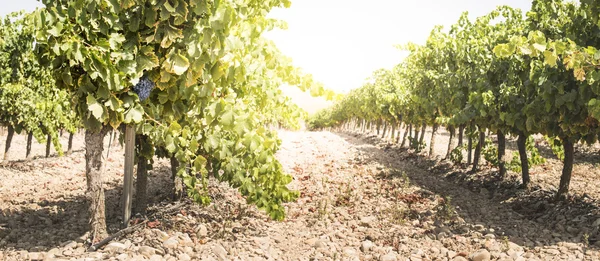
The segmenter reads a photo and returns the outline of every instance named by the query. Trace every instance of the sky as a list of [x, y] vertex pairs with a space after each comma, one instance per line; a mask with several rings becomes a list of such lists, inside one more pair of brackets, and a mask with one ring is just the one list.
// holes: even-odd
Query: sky
[[[284, 20], [289, 24], [286, 31], [278, 30], [267, 33], [267, 37], [273, 40], [282, 52], [293, 59], [295, 65], [301, 67], [306, 72], [311, 73], [316, 80], [324, 83], [325, 87], [340, 93], [346, 93], [353, 88], [359, 88], [374, 71], [381, 68], [391, 68], [402, 61], [407, 54], [395, 48], [394, 45], [411, 42], [424, 44], [434, 26], [441, 25], [448, 28], [457, 21], [462, 12], [467, 11], [472, 19], [486, 14], [500, 5], [506, 5], [526, 11], [530, 9], [532, 0], [359, 0], [292, 0], [291, 8], [274, 10], [270, 13], [271, 17]], [[321, 99], [313, 98], [309, 95], [292, 88], [285, 88], [284, 92], [291, 96], [294, 101], [310, 113], [331, 104]]]
[[[295, 65], [312, 74], [315, 80], [323, 83], [325, 87], [340, 93], [346, 93], [350, 90], [361, 86], [373, 71], [382, 68], [391, 68], [402, 61], [406, 54], [393, 46], [410, 42], [423, 44], [435, 25], [441, 25], [446, 28], [456, 22], [463, 11], [468, 11], [471, 18], [485, 15], [501, 4], [528, 11], [531, 5], [531, 0], [359, 0], [292, 0], [291, 8], [275, 9], [268, 16], [284, 20], [288, 23], [288, 29], [268, 32], [265, 36], [273, 40], [282, 52], [293, 59]], [[317, 99], [294, 88], [284, 87], [284, 91], [292, 100], [311, 113], [330, 104], [322, 99]], [[22, 9], [30, 11], [42, 4], [34, 0], [0, 0], [0, 16]]]

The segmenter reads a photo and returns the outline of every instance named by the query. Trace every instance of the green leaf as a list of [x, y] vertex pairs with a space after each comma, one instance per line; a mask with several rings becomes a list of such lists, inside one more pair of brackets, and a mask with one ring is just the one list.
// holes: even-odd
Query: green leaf
[[59, 22], [57, 22], [52, 28], [47, 31], [49, 34], [55, 37], [59, 37], [60, 36], [63, 29], [63, 23]]
[[543, 54], [544, 54], [545, 60], [544, 62], [552, 67], [556, 67], [557, 63], [557, 55], [552, 52], [546, 50]]
[[110, 34], [109, 43], [110, 48], [114, 50], [118, 50], [120, 49], [120, 45], [126, 40], [124, 36], [121, 34], [115, 33]]
[[104, 113], [104, 109], [102, 105], [90, 94], [88, 94], [86, 100], [87, 100], [88, 110], [91, 111], [93, 116], [100, 121], [101, 121], [102, 118]]
[[138, 72], [142, 72], [145, 70], [150, 70], [158, 66], [159, 64], [159, 59], [154, 53], [151, 47], [149, 46], [144, 46], [138, 53], [137, 58], [136, 56], [137, 70]]
[[544, 44], [536, 43], [535, 42], [532, 46], [537, 50], [541, 52], [544, 52], [546, 49], [546, 45]]
[[176, 148], [176, 146], [174, 142], [174, 138], [170, 135], [166, 135], [164, 142], [165, 142], [165, 149], [171, 153], [175, 152]]
[[526, 55], [530, 55], [532, 54], [532, 50], [530, 48], [523, 46], [521, 47], [519, 47], [520, 51], [524, 54]]
[[172, 135], [174, 137], [178, 137], [181, 133], [182, 128], [180, 124], [176, 122], [172, 122], [170, 126], [169, 125], [168, 133]]
[[188, 59], [185, 57], [179, 54], [171, 54], [165, 61], [163, 65], [168, 72], [171, 73], [178, 75], [182, 75], [188, 68], [190, 64]]
[[508, 44], [499, 44], [493, 48], [493, 51], [496, 56], [503, 58], [510, 56], [512, 53], [510, 52]]
[[130, 124], [131, 123], [138, 123], [142, 122], [143, 118], [144, 112], [143, 108], [138, 104], [135, 104], [137, 105], [129, 109], [125, 115], [124, 123]]
[[231, 126], [234, 122], [234, 114], [233, 110], [227, 110], [221, 117], [221, 121], [220, 121], [223, 125], [227, 126]]
[[199, 172], [200, 171], [204, 169], [206, 169], [205, 168], [207, 161], [203, 156], [199, 155], [198, 155], [194, 161], [194, 166], [195, 170]]

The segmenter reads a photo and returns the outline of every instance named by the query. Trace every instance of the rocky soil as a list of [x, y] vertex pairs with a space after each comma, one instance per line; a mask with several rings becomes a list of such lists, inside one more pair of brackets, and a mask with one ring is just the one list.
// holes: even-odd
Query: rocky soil
[[[249, 205], [228, 185], [210, 181], [210, 190], [213, 203], [205, 208], [186, 201], [176, 202], [167, 201], [168, 189], [171, 185], [168, 161], [157, 159], [150, 176], [150, 220], [140, 225], [131, 233], [116, 239], [98, 251], [87, 253], [87, 204], [85, 198], [85, 165], [81, 136], [76, 136], [76, 151], [68, 156], [19, 161], [25, 138], [20, 136], [15, 139], [12, 161], [0, 169], [0, 260], [383, 260], [387, 261], [402, 260], [600, 260], [600, 252], [594, 242], [600, 223], [596, 202], [598, 187], [590, 174], [589, 178], [574, 177], [574, 192], [589, 181], [586, 197], [577, 193], [569, 202], [551, 202], [552, 188], [544, 184], [558, 184], [539, 175], [532, 176], [536, 186], [530, 191], [518, 190], [515, 178], [500, 182], [494, 179], [491, 167], [474, 176], [437, 158], [426, 158], [374, 137], [346, 133], [281, 131], [280, 136], [283, 142], [278, 157], [287, 172], [295, 176], [290, 188], [302, 191], [298, 201], [286, 205], [288, 216], [284, 222], [271, 221], [264, 213]], [[106, 188], [109, 229], [112, 234], [119, 230], [120, 201], [123, 173], [122, 148], [117, 145], [111, 147], [107, 160]], [[446, 143], [438, 140], [436, 151], [440, 156]], [[37, 144], [34, 149], [40, 156], [45, 148]]]

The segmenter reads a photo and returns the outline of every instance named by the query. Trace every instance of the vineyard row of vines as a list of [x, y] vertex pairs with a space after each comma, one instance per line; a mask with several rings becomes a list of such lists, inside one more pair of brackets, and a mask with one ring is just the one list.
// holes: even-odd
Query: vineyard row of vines
[[283, 203], [294, 200], [299, 194], [285, 187], [292, 179], [273, 156], [281, 144], [276, 133], [267, 126], [274, 124], [295, 128], [307, 114], [282, 93], [279, 86], [286, 84], [331, 100], [339, 96], [297, 68], [268, 40], [262, 36], [266, 31], [287, 26], [283, 22], [265, 17], [274, 7], [289, 7], [289, 0], [202, 0], [42, 0], [45, 7], [30, 13], [14, 13], [4, 18], [0, 24], [0, 123], [8, 127], [7, 152], [13, 132], [28, 132], [39, 141], [52, 140], [58, 153], [63, 153], [57, 136], [62, 129], [74, 133], [78, 128], [85, 131], [87, 195], [90, 202], [90, 219], [92, 244], [107, 237], [104, 190], [102, 185], [104, 138], [111, 130], [123, 129], [124, 125], [133, 126], [136, 133], [137, 186], [135, 207], [142, 215], [146, 208], [147, 172], [156, 156], [171, 159], [173, 178], [183, 182], [187, 196], [199, 203], [206, 204], [210, 201], [207, 190], [209, 176], [228, 182], [253, 204], [266, 211], [272, 219], [281, 220], [285, 213]]
[[[398, 127], [405, 129], [403, 137], [397, 136], [394, 140], [404, 146], [408, 140], [410, 148], [423, 150], [425, 128], [430, 126], [432, 130], [429, 155], [433, 153], [434, 141], [440, 126], [444, 126], [451, 134], [446, 157], [460, 164], [465, 151], [473, 171], [479, 170], [482, 151], [490, 163], [497, 166], [501, 177], [506, 177], [507, 169], [521, 171], [523, 188], [530, 186], [529, 167], [543, 160], [536, 151], [531, 136], [537, 134], [545, 135], [554, 152], [564, 163], [559, 186], [556, 195], [557, 199], [565, 198], [568, 193], [573, 165], [574, 144], [579, 142], [592, 143], [597, 142], [600, 132], [600, 52], [593, 46], [600, 46], [599, 1], [583, 0], [578, 4], [561, 0], [533, 0], [531, 10], [524, 16], [523, 11], [502, 5], [485, 16], [470, 20], [465, 12], [447, 31], [438, 26], [434, 28], [424, 45], [409, 43], [399, 48], [409, 52], [407, 58], [393, 68], [377, 70], [361, 88], [355, 89], [334, 105], [315, 114], [310, 121], [310, 128], [319, 129], [331, 127], [367, 131], [376, 126], [378, 135], [381, 126], [389, 126], [393, 134]], [[508, 135], [517, 137], [518, 155], [507, 163], [506, 140]], [[486, 131], [497, 135], [497, 147], [486, 141]], [[467, 144], [462, 141], [466, 134]]]

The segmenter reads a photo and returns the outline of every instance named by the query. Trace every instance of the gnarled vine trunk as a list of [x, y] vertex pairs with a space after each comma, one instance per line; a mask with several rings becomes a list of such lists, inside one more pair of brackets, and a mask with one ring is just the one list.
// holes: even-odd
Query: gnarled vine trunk
[[[408, 136], [412, 130], [411, 131], [411, 126], [413, 125], [409, 124], [405, 124], [405, 130], [400, 147], [404, 147]], [[409, 145], [410, 147], [410, 144]]]
[[505, 160], [504, 160], [506, 149], [506, 141], [504, 133], [500, 130], [497, 131], [498, 147], [498, 162], [499, 172], [500, 176], [504, 178], [505, 177], [507, 172], [506, 169]]
[[429, 155], [430, 157], [434, 155], [433, 154], [435, 146], [435, 140], [437, 132], [439, 125], [436, 123], [434, 123], [432, 128], [431, 141], [430, 139]]
[[556, 197], [558, 200], [565, 199], [567, 196], [569, 191], [569, 187], [572, 174], [573, 165], [574, 157], [574, 143], [567, 138], [561, 138], [564, 150], [564, 163], [561, 177], [558, 191]]
[[463, 145], [463, 139], [465, 126], [464, 125], [460, 125], [459, 128], [458, 136], [458, 140], [457, 147], [459, 147]]
[[106, 226], [105, 203], [105, 197], [103, 185], [104, 164], [102, 156], [103, 148], [103, 140], [109, 128], [106, 125], [100, 130], [95, 131], [89, 130], [85, 130], [85, 139], [86, 155], [85, 153], [86, 165], [87, 197], [90, 203], [89, 209], [90, 215], [91, 237], [94, 244], [108, 236]]
[[74, 133], [69, 133], [68, 142], [68, 148], [66, 153], [69, 154], [73, 153], [72, 152], [73, 144]]
[[419, 139], [419, 144], [423, 144], [424, 142], [424, 138], [427, 126], [426, 123], [423, 123], [421, 129], [421, 131]]
[[9, 153], [12, 141], [14, 134], [14, 128], [10, 125], [9, 124], [7, 135], [5, 147], [4, 158], [3, 158], [6, 162], [9, 158]]
[[473, 141], [472, 136], [473, 128], [474, 127], [470, 126], [468, 132], [469, 133], [468, 138], [468, 142], [467, 147], [468, 145], [467, 151], [468, 155], [467, 156], [467, 163], [469, 166], [472, 162], [472, 146]]
[[31, 151], [32, 149], [32, 144], [33, 134], [32, 132], [28, 132], [27, 136], [26, 151], [26, 159], [31, 159], [32, 157]]
[[484, 144], [486, 135], [485, 134], [485, 129], [481, 128], [479, 128], [479, 136], [478, 143], [475, 149], [472, 171], [474, 172], [478, 170], [480, 160], [481, 156], [481, 152]]
[[390, 135], [391, 133], [390, 138], [393, 143], [396, 139], [396, 129], [397, 125], [396, 123], [392, 123], [392, 128], [390, 133]]
[[183, 185], [180, 179], [177, 175], [177, 173], [179, 166], [179, 162], [175, 157], [171, 157], [170, 159], [172, 176], [173, 185], [172, 192], [172, 196], [173, 200], [178, 200], [182, 198], [183, 196]]
[[146, 212], [148, 201], [147, 195], [148, 173], [148, 160], [143, 156], [138, 156], [138, 163], [136, 176], [135, 206], [134, 210], [136, 214], [137, 213], [144, 215], [146, 214]]
[[449, 140], [446, 154], [444, 158], [444, 159], [448, 159], [452, 150], [454, 141], [455, 135], [456, 130], [455, 130], [454, 126], [450, 125], [448, 125], [449, 136]]
[[529, 169], [528, 161], [527, 156], [526, 143], [527, 137], [525, 134], [521, 133], [518, 135], [517, 144], [521, 163], [522, 177], [522, 185], [525, 189], [526, 188], [528, 187], [530, 182]]
[[52, 138], [50, 134], [48, 134], [47, 137], [46, 148], [46, 152], [45, 156], [47, 159], [50, 155], [52, 142]]

